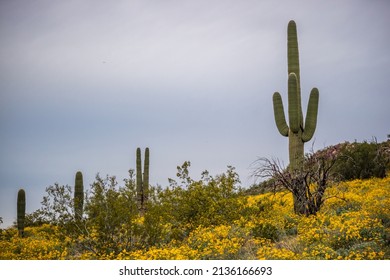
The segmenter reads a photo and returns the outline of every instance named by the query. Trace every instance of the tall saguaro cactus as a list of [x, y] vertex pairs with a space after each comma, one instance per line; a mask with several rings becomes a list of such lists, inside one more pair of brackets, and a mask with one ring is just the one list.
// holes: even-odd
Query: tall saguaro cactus
[[141, 148], [137, 148], [136, 155], [136, 175], [137, 197], [137, 201], [138, 209], [141, 215], [143, 215], [146, 211], [146, 205], [148, 200], [149, 184], [149, 148], [145, 148], [145, 153], [144, 170], [142, 174]]
[[76, 221], [80, 221], [82, 217], [83, 213], [84, 192], [83, 180], [83, 176], [81, 171], [77, 171], [75, 178], [74, 197], [74, 207], [75, 217]]
[[299, 172], [303, 170], [304, 158], [304, 143], [308, 141], [312, 138], [316, 128], [318, 109], [319, 93], [317, 88], [313, 88], [310, 93], [307, 111], [305, 121], [303, 119], [301, 100], [300, 73], [298, 43], [296, 25], [294, 21], [290, 21], [288, 25], [287, 35], [288, 73], [288, 113], [289, 123], [287, 124], [284, 111], [281, 95], [276, 91], [273, 96], [273, 102], [275, 121], [280, 134], [289, 138], [289, 171], [294, 175], [292, 185], [292, 191], [294, 199], [294, 209], [296, 213], [307, 214], [308, 203], [306, 195], [307, 188], [301, 178], [299, 178]]
[[20, 189], [18, 192], [17, 199], [17, 225], [20, 238], [24, 236], [25, 218], [26, 198], [25, 192], [24, 189]]
[[288, 108], [289, 126], [286, 121], [281, 95], [279, 92], [275, 92], [273, 96], [273, 102], [275, 121], [280, 134], [289, 138], [289, 151], [290, 171], [300, 171], [303, 165], [304, 153], [304, 143], [310, 140], [315, 132], [317, 120], [319, 93], [317, 88], [313, 88], [310, 94], [305, 122], [303, 120], [303, 116], [301, 104], [300, 74], [298, 45], [296, 25], [294, 21], [290, 21], [288, 25], [288, 45], [287, 49], [288, 53]]

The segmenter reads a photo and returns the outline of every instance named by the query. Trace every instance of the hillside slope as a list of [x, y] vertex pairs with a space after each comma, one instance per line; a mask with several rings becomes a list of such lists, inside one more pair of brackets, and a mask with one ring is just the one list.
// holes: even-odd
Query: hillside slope
[[[228, 223], [202, 225], [198, 226], [182, 239], [171, 239], [153, 246], [134, 246], [132, 250], [123, 250], [119, 252], [95, 253], [80, 245], [86, 237], [81, 235], [76, 239], [64, 236], [56, 226], [46, 225], [26, 228], [26, 238], [18, 238], [16, 229], [12, 228], [2, 231], [0, 237], [0, 259], [390, 259], [390, 176], [382, 179], [354, 180], [337, 184], [327, 190], [325, 203], [318, 215], [306, 217], [295, 215], [293, 211], [291, 194], [286, 192], [270, 193], [251, 196], [240, 196], [236, 198], [240, 206], [238, 218]], [[90, 232], [89, 242], [98, 242], [98, 232]], [[136, 225], [141, 229], [146, 221], [141, 217], [136, 220]], [[164, 224], [159, 226], [172, 229], [172, 225]], [[118, 248], [124, 244], [117, 243]]]

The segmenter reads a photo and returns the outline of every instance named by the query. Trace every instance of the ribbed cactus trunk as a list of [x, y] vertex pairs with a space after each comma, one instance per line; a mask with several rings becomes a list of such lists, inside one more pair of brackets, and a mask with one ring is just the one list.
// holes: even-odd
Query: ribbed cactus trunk
[[144, 215], [147, 209], [147, 205], [149, 188], [149, 148], [146, 148], [145, 151], [144, 172], [142, 174], [142, 170], [141, 149], [137, 147], [136, 156], [136, 180], [137, 200], [137, 204], [140, 215]]
[[142, 185], [143, 187], [143, 204], [145, 205], [145, 209], [148, 200], [149, 184], [149, 148], [146, 148], [145, 150], [145, 154], [144, 169]]
[[24, 237], [25, 217], [26, 202], [26, 198], [25, 191], [22, 189], [21, 188], [18, 192], [17, 199], [17, 222], [18, 232], [20, 237]]
[[[273, 101], [275, 121], [278, 129], [281, 134], [289, 138], [289, 171], [293, 174], [297, 175], [303, 170], [304, 158], [304, 143], [310, 140], [315, 132], [317, 120], [319, 93], [317, 88], [313, 88], [310, 94], [305, 122], [304, 123], [301, 102], [300, 74], [298, 45], [296, 25], [294, 21], [290, 21], [288, 25], [287, 35], [288, 76], [288, 109], [289, 125], [287, 124], [284, 111], [281, 95], [276, 91], [273, 96]], [[293, 193], [294, 197], [294, 208], [296, 213], [305, 214], [307, 211], [304, 182], [297, 178], [293, 185], [295, 185]]]
[[143, 197], [142, 178], [142, 168], [141, 153], [141, 149], [139, 148], [137, 148], [136, 153], [136, 180], [137, 200], [137, 204], [139, 212], [141, 212], [141, 210], [143, 202]]
[[75, 217], [76, 221], [80, 221], [82, 219], [83, 213], [84, 193], [83, 181], [83, 177], [82, 172], [78, 171], [76, 174], [75, 178], [74, 197], [74, 209]]

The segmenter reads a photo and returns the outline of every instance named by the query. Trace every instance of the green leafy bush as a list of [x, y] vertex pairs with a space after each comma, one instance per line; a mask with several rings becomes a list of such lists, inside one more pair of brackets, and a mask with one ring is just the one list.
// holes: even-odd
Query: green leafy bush
[[369, 142], [366, 141], [361, 143], [345, 143], [340, 146], [338, 161], [333, 171], [339, 176], [341, 180], [366, 179], [375, 177], [380, 178], [384, 178], [389, 169], [390, 157], [390, 141], [379, 143], [375, 141]]
[[178, 170], [177, 176], [181, 181], [181, 185], [174, 180], [170, 179], [170, 187], [160, 192], [159, 197], [160, 212], [165, 218], [168, 223], [172, 224], [173, 230], [172, 234], [177, 238], [184, 238], [188, 236], [189, 232], [201, 225], [204, 226], [212, 226], [219, 225], [230, 222], [238, 218], [241, 206], [239, 200], [237, 199], [240, 194], [240, 189], [238, 185], [240, 182], [238, 176], [233, 167], [229, 167], [226, 173], [213, 177], [209, 175], [207, 171], [203, 172], [201, 180], [195, 181], [189, 177], [189, 172], [190, 162], [185, 162]]

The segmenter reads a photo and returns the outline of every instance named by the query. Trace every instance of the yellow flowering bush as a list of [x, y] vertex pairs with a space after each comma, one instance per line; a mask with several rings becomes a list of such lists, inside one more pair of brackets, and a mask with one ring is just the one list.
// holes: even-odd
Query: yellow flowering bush
[[0, 241], [0, 259], [5, 260], [7, 259], [12, 260], [55, 260], [68, 258], [68, 249], [70, 244], [69, 239], [61, 240], [57, 227], [49, 225], [43, 225], [39, 227], [29, 227], [25, 228], [25, 238], [20, 238], [16, 229], [13, 228], [2, 231]]
[[152, 247], [146, 250], [138, 250], [130, 252], [124, 251], [117, 256], [117, 259], [132, 259], [149, 260], [162, 259], [166, 260], [205, 259], [237, 259], [239, 253], [243, 246], [245, 239], [243, 235], [237, 227], [228, 226], [220, 225], [222, 226], [208, 227], [206, 228], [201, 226], [191, 233], [187, 240], [180, 242], [174, 241], [162, 247]]
[[221, 225], [213, 227], [205, 228], [201, 226], [191, 233], [187, 241], [188, 245], [192, 248], [200, 253], [201, 259], [237, 259], [237, 254], [245, 241], [243, 232], [240, 232], [240, 228], [232, 226]]
[[[248, 206], [253, 208], [257, 205], [269, 205], [265, 211], [256, 214], [246, 226], [255, 228], [257, 224], [270, 224], [278, 231], [276, 235], [262, 233], [260, 237], [268, 239], [257, 252], [259, 259], [389, 259], [389, 240], [390, 212], [387, 207], [390, 203], [390, 177], [382, 179], [358, 180], [341, 183], [332, 187], [327, 190], [325, 204], [318, 214], [307, 217], [294, 215], [291, 205], [292, 199], [280, 192], [273, 197], [273, 203], [269, 204], [270, 194], [248, 197]], [[283, 197], [285, 199], [284, 203], [279, 203]], [[296, 229], [296, 235], [293, 234]]]
[[291, 259], [289, 260], [297, 259], [296, 253], [292, 250], [290, 249], [282, 243], [278, 245], [274, 243], [271, 240], [267, 239], [262, 238], [258, 239], [259, 248], [257, 251], [257, 258], [263, 260], [271, 259], [274, 260], [278, 260]]
[[143, 260], [186, 260], [199, 259], [201, 255], [197, 251], [192, 249], [186, 244], [180, 244], [182, 245], [174, 244], [168, 244], [170, 245], [159, 248], [157, 247], [152, 247], [146, 250], [138, 250], [130, 252], [124, 251], [119, 254], [115, 259], [122, 259]]
[[[144, 216], [134, 215], [131, 220], [124, 220], [119, 228], [115, 228], [114, 235], [106, 242], [108, 235], [102, 235], [100, 225], [92, 225], [87, 228], [88, 234], [69, 237], [56, 226], [46, 224], [25, 229], [26, 237], [20, 238], [15, 227], [0, 231], [0, 259], [127, 259], [132, 260], [241, 259], [306, 259], [337, 260], [364, 259], [369, 260], [390, 259], [390, 176], [382, 179], [356, 180], [335, 184], [327, 189], [324, 196], [325, 200], [322, 208], [316, 215], [304, 216], [295, 214], [293, 210], [293, 199], [291, 193], [285, 191], [249, 196], [241, 195], [236, 197], [236, 205], [240, 205], [235, 214], [231, 214], [232, 209], [219, 208], [219, 214], [234, 218], [218, 222], [215, 217], [202, 224], [197, 224], [208, 216], [203, 214], [201, 218], [196, 220], [196, 226], [189, 221], [184, 222], [175, 218], [181, 213], [169, 213], [178, 209], [174, 207], [162, 210], [157, 206]], [[197, 207], [197, 213], [201, 213], [202, 207]]]

